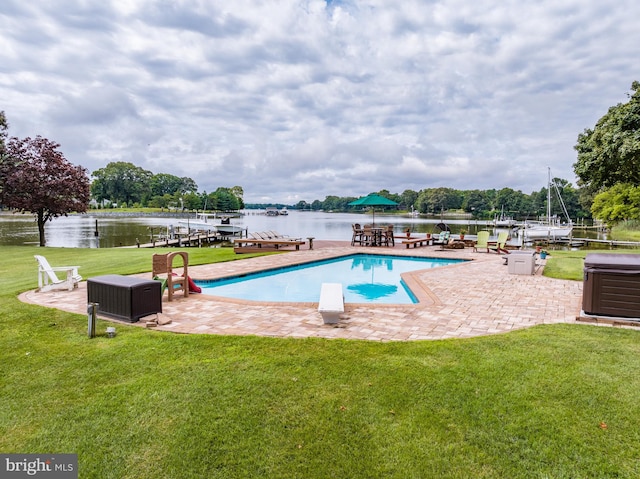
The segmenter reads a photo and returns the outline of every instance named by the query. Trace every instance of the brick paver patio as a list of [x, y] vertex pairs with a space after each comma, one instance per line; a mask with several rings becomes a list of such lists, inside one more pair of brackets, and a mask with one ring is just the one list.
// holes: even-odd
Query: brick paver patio
[[[398, 245], [394, 248], [351, 247], [348, 243], [316, 241], [313, 250], [303, 250], [225, 263], [189, 267], [190, 277], [197, 279], [209, 279], [362, 252], [404, 255], [460, 258], [472, 260], [466, 263], [420, 271], [409, 274], [405, 279], [420, 299], [418, 304], [398, 305], [345, 304], [345, 311], [337, 325], [325, 325], [314, 303], [269, 303], [234, 300], [198, 294], [168, 302], [165, 295], [159, 320], [172, 322], [153, 329], [172, 332], [285, 337], [316, 337], [373, 340], [381, 341], [461, 338], [506, 332], [539, 324], [574, 323], [579, 314], [582, 296], [582, 282], [546, 278], [540, 274], [544, 265], [540, 264], [536, 274], [531, 276], [509, 274], [502, 257], [494, 253], [474, 253], [471, 247], [460, 250], [442, 250], [437, 247], [405, 248]], [[29, 291], [19, 297], [23, 301], [86, 315], [87, 307], [86, 282], [82, 282], [78, 290], [41, 293]], [[108, 321], [124, 324], [105, 317]], [[149, 278], [150, 274], [138, 276]]]

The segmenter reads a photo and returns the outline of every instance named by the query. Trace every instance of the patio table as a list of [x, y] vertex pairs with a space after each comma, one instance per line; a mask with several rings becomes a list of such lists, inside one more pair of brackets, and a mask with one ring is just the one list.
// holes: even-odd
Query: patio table
[[373, 236], [372, 246], [381, 246], [382, 244], [382, 234], [386, 229], [387, 228], [378, 227], [374, 227], [370, 229], [372, 230]]

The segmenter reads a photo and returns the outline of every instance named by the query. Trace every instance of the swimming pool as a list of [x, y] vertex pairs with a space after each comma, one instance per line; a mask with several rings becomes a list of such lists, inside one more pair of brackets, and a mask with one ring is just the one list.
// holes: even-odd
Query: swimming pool
[[406, 257], [383, 255], [355, 254], [348, 256], [271, 270], [218, 280], [199, 280], [195, 283], [202, 288], [202, 293], [229, 298], [273, 302], [318, 302], [322, 283], [331, 282], [342, 283], [345, 302], [357, 303], [409, 304], [419, 302], [401, 278], [401, 274], [412, 271], [426, 269], [463, 262], [466, 260], [416, 257]]

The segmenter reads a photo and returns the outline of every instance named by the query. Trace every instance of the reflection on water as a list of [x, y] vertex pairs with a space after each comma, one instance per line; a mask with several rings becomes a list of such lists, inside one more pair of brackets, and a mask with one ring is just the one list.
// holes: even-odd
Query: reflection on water
[[[90, 248], [135, 245], [137, 237], [142, 242], [148, 241], [152, 232], [157, 235], [163, 228], [166, 232], [165, 218], [137, 217], [115, 217], [109, 218], [103, 217], [97, 218], [86, 215], [71, 215], [73, 216], [57, 218], [45, 224], [46, 245], [53, 247], [75, 247]], [[31, 215], [3, 214], [0, 217], [0, 245], [12, 245], [39, 244], [39, 238], [37, 224]]]
[[[178, 226], [179, 218], [166, 216], [95, 216], [88, 214], [57, 218], [46, 224], [45, 230], [47, 246], [64, 247], [102, 248], [135, 245], [137, 240], [143, 243], [167, 233], [171, 226]], [[267, 216], [258, 211], [248, 210], [244, 216], [232, 219], [232, 223], [241, 226], [246, 232], [273, 231], [292, 237], [351, 241], [353, 223], [365, 223], [372, 218], [369, 214], [361, 214], [290, 211], [287, 216]], [[32, 215], [4, 213], [0, 215], [0, 245], [12, 245], [39, 244], [37, 225]], [[441, 220], [396, 216], [386, 216], [376, 212], [376, 225], [393, 224], [396, 237], [403, 237], [405, 229], [409, 228], [414, 235], [437, 232], [436, 224]], [[463, 227], [469, 235], [475, 235], [479, 229], [487, 229], [486, 222], [470, 220], [445, 220], [455, 235]], [[597, 238], [597, 232], [577, 230], [574, 236]]]

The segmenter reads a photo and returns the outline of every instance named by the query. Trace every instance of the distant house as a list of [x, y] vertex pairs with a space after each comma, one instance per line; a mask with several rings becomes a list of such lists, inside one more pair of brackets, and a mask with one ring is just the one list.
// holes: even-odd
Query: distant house
[[89, 202], [89, 207], [93, 209], [115, 208], [116, 208], [118, 207], [117, 203], [112, 203], [110, 200], [104, 199], [100, 202], [96, 201], [95, 199], [91, 199]]

